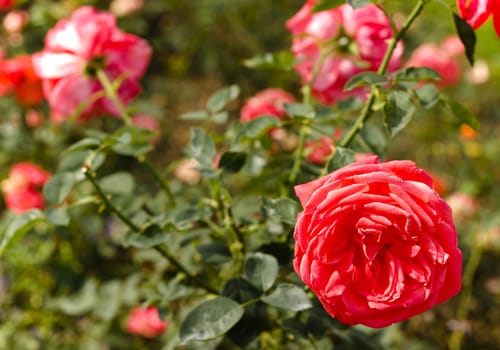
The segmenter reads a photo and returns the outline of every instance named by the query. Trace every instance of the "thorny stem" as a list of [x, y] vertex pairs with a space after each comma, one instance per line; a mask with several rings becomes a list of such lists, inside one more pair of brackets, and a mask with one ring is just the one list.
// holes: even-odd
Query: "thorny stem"
[[[85, 176], [93, 186], [104, 206], [115, 215], [132, 230], [137, 233], [141, 233], [141, 228], [128, 218], [114, 205], [100, 187], [94, 175], [88, 165], [84, 165], [83, 169], [82, 169]], [[202, 288], [211, 293], [218, 294], [218, 291], [210, 285], [206, 284], [190, 272], [173, 256], [165, 249], [159, 246], [154, 246], [154, 249], [165, 258], [181, 272], [183, 273], [190, 282]]]
[[[398, 43], [404, 36], [416, 18], [418, 17], [429, 0], [420, 0], [414, 8], [401, 28], [390, 41], [388, 48], [382, 62], [377, 72], [382, 75], [386, 73], [390, 59]], [[349, 146], [352, 141], [362, 128], [364, 124], [369, 118], [371, 115], [373, 105], [376, 99], [377, 89], [372, 87], [367, 101], [359, 117], [344, 138], [339, 142], [338, 146], [343, 147]]]
[[131, 125], [132, 123], [131, 119], [127, 112], [125, 107], [119, 97], [116, 91], [113, 87], [111, 82], [106, 74], [102, 69], [98, 69], [96, 73], [99, 81], [102, 85], [104, 89], [106, 94], [112, 101], [115, 106], [118, 110], [120, 115], [124, 121], [127, 125]]
[[177, 206], [176, 205], [176, 201], [175, 198], [168, 185], [167, 181], [160, 173], [151, 163], [150, 161], [145, 158], [138, 159], [153, 176], [157, 181], [165, 192], [173, 207]]

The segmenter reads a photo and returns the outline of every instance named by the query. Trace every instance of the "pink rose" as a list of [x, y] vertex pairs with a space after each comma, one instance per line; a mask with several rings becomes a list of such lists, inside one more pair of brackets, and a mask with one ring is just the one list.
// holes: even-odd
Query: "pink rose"
[[126, 328], [129, 333], [136, 335], [140, 335], [149, 338], [153, 338], [158, 336], [163, 333], [166, 329], [168, 325], [166, 321], [162, 321], [159, 316], [157, 308], [152, 306], [145, 308], [138, 306], [133, 309], [128, 318], [126, 322]]
[[500, 2], [496, 0], [457, 0], [456, 2], [460, 14], [462, 18], [466, 21], [475, 29], [479, 28], [491, 15], [493, 19], [494, 28], [498, 36], [500, 36]]
[[473, 217], [477, 212], [479, 208], [479, 204], [476, 198], [472, 196], [465, 193], [459, 192], [454, 192], [449, 195], [446, 200], [452, 210], [454, 219], [457, 221], [462, 220]]
[[2, 182], [1, 187], [2, 191], [5, 195], [6, 204], [9, 209], [17, 213], [21, 213], [34, 208], [42, 209], [44, 205], [44, 198], [40, 191], [43, 186], [49, 179], [52, 175], [37, 165], [29, 162], [22, 162], [15, 165], [10, 169], [9, 176], [7, 179]]
[[295, 102], [294, 96], [283, 90], [275, 88], [270, 88], [263, 90], [247, 100], [241, 110], [240, 117], [240, 122], [248, 122], [260, 116], [267, 115], [275, 116], [281, 119], [285, 116], [286, 112], [284, 107], [284, 103], [290, 103]]
[[295, 190], [304, 210], [298, 214], [294, 235], [296, 241], [294, 267], [298, 274], [317, 296], [330, 315], [347, 324], [362, 324], [372, 327], [384, 327], [423, 312], [457, 294], [461, 287], [462, 256], [457, 244], [457, 237], [450, 208], [433, 189], [432, 178], [410, 161], [394, 161], [379, 163], [377, 155], [364, 160], [356, 162], [317, 180], [297, 186]]
[[333, 152], [334, 148], [334, 144], [332, 138], [324, 136], [319, 139], [315, 140], [309, 140], [305, 142], [304, 147], [306, 154], [306, 158], [310, 163], [322, 165], [326, 163]]
[[[354, 10], [350, 5], [343, 5], [330, 10], [312, 13], [312, 8], [317, 0], [309, 0], [294, 16], [287, 21], [286, 26], [294, 36], [292, 51], [298, 62], [295, 67], [304, 82], [309, 83], [313, 81], [312, 86], [314, 95], [323, 103], [332, 104], [347, 97], [354, 96], [361, 98], [366, 97], [366, 89], [355, 89], [348, 92], [344, 91], [345, 83], [355, 75], [365, 71], [376, 71], [379, 67], [387, 50], [389, 40], [394, 36], [388, 20], [382, 10], [374, 5], [370, 5]], [[403, 49], [402, 43], [399, 42], [390, 60], [388, 68], [392, 70], [399, 68]]]
[[113, 115], [119, 115], [118, 109], [109, 98], [95, 96], [102, 90], [102, 86], [96, 77], [96, 70], [103, 70], [110, 80], [123, 79], [117, 92], [120, 99], [124, 105], [140, 92], [140, 87], [137, 81], [142, 77], [149, 62], [152, 52], [151, 48], [146, 41], [134, 35], [125, 33], [116, 27], [116, 20], [114, 16], [107, 12], [97, 10], [89, 6], [84, 6], [75, 11], [69, 19], [59, 21], [48, 33], [45, 39], [45, 48], [42, 52], [35, 54], [33, 58], [36, 71], [43, 81], [44, 93], [51, 107], [63, 116], [68, 116], [75, 112], [78, 107], [84, 103], [85, 107], [80, 116], [80, 120], [84, 120], [101, 113], [109, 113]]
[[449, 38], [448, 40], [439, 46], [431, 43], [424, 44], [418, 47], [412, 54], [406, 65], [408, 67], [427, 67], [432, 69], [441, 75], [442, 80], [437, 81], [437, 85], [441, 87], [446, 86], [452, 86], [457, 84], [460, 78], [460, 74], [461, 68], [456, 56], [460, 53], [459, 49], [464, 47], [460, 43], [460, 48], [456, 47], [456, 42]]

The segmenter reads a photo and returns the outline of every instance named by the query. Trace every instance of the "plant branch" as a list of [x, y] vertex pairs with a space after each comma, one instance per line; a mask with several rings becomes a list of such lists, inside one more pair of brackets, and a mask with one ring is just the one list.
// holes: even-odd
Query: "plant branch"
[[107, 96], [113, 103], [118, 110], [119, 114], [127, 125], [131, 125], [132, 123], [131, 119], [124, 105], [120, 99], [116, 91], [108, 77], [102, 69], [98, 69], [96, 74], [99, 81], [102, 85]]
[[[429, 0], [420, 0], [414, 8], [401, 28], [390, 41], [388, 48], [381, 64], [377, 72], [382, 75], [386, 73], [389, 63], [398, 43], [404, 36], [412, 24], [422, 11]], [[345, 147], [349, 146], [352, 141], [362, 128], [364, 124], [369, 118], [372, 112], [372, 107], [375, 102], [378, 89], [372, 85], [368, 99], [359, 117], [344, 138], [339, 142], [338, 146]]]

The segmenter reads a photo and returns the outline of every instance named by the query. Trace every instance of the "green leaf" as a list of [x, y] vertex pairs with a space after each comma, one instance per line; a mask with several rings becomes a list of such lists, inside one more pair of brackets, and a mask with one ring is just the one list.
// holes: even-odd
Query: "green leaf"
[[314, 5], [312, 9], [313, 13], [332, 9], [346, 3], [346, 0], [318, 0]]
[[15, 217], [8, 225], [4, 233], [0, 238], [0, 256], [3, 255], [8, 248], [17, 242], [39, 222], [43, 222], [45, 218], [43, 214], [40, 210], [36, 209], [32, 209], [27, 211], [20, 215]]
[[393, 73], [393, 79], [397, 82], [419, 82], [423, 80], [441, 80], [442, 78], [440, 74], [434, 70], [430, 68], [426, 67], [408, 67], [399, 70]]
[[180, 326], [180, 345], [184, 345], [193, 340], [201, 341], [208, 340], [218, 337], [224, 334], [228, 331], [240, 320], [244, 313], [244, 308], [236, 302], [226, 297], [219, 297], [203, 302], [194, 308], [187, 316]]
[[303, 289], [293, 284], [287, 283], [281, 283], [277, 287], [271, 294], [262, 296], [261, 300], [266, 303], [280, 308], [285, 309], [292, 311], [301, 311], [312, 307], [312, 303]]
[[118, 194], [131, 194], [135, 187], [135, 182], [133, 176], [126, 172], [117, 172], [102, 178], [99, 182], [101, 188], [105, 193]]
[[273, 116], [262, 116], [243, 124], [241, 129], [238, 135], [238, 138], [247, 139], [257, 139], [261, 137], [267, 133], [272, 128], [280, 126], [281, 122], [277, 117]]
[[197, 249], [201, 256], [204, 263], [211, 264], [222, 264], [231, 261], [232, 257], [227, 245], [220, 243], [207, 243], [209, 244], [204, 244], [197, 247]]
[[426, 109], [429, 109], [435, 106], [439, 101], [440, 94], [438, 90], [435, 86], [434, 84], [426, 84], [415, 90], [416, 95], [422, 107]]
[[448, 98], [443, 97], [441, 100], [445, 105], [450, 112], [458, 119], [458, 124], [464, 123], [468, 125], [472, 128], [477, 131], [479, 130], [479, 123], [475, 115], [468, 109], [461, 104], [455, 101]]
[[387, 145], [387, 135], [381, 128], [376, 125], [372, 123], [367, 123], [361, 130], [359, 134], [368, 148], [367, 152], [368, 152], [380, 155], [384, 155]]
[[72, 189], [76, 181], [75, 174], [71, 172], [61, 172], [63, 173], [58, 173], [51, 177], [46, 183], [43, 188], [43, 194], [46, 200], [50, 203], [55, 204], [60, 203], [65, 200], [68, 195]]
[[122, 127], [118, 130], [109, 138], [106, 141], [111, 147], [113, 151], [119, 154], [124, 155], [137, 156], [145, 154], [153, 149], [151, 142], [152, 139], [155, 134], [151, 130], [131, 125]]
[[328, 164], [328, 171], [331, 172], [335, 170], [339, 169], [347, 165], [352, 163], [354, 160], [355, 152], [350, 149], [341, 147], [335, 147], [335, 152], [330, 160]]
[[285, 102], [284, 107], [288, 115], [293, 118], [302, 118], [311, 119], [315, 118], [316, 114], [314, 109], [313, 108], [310, 104], [294, 103], [286, 103]]
[[207, 109], [213, 113], [221, 111], [227, 104], [235, 99], [239, 96], [240, 91], [238, 85], [231, 85], [231, 86], [223, 88], [217, 91], [208, 98], [206, 105]]
[[245, 163], [247, 158], [247, 153], [243, 152], [235, 152], [229, 151], [224, 153], [223, 154], [219, 162], [219, 168], [223, 169], [226, 173], [235, 173], [241, 170]]
[[388, 94], [386, 103], [384, 106], [384, 123], [391, 137], [395, 136], [399, 132], [411, 121], [411, 118], [415, 110], [415, 106], [412, 100], [410, 93], [403, 91], [392, 91]]
[[347, 0], [347, 3], [352, 7], [355, 9], [363, 7], [371, 3], [371, 1], [369, 0]]
[[107, 321], [111, 321], [116, 315], [120, 309], [120, 306], [122, 302], [121, 296], [123, 292], [123, 287], [121, 282], [117, 280], [112, 280], [105, 283], [99, 288], [97, 297], [95, 302], [93, 306], [93, 312], [102, 320]]
[[75, 294], [67, 297], [63, 297], [53, 300], [51, 306], [56, 308], [68, 315], [75, 316], [81, 315], [92, 310], [96, 302], [97, 298], [97, 282], [93, 279], [89, 279], [80, 290]]
[[223, 124], [227, 122], [229, 115], [230, 114], [226, 111], [222, 111], [222, 112], [217, 113], [212, 116], [211, 119], [214, 123], [219, 124]]
[[300, 209], [300, 208], [297, 202], [289, 198], [276, 198], [278, 199], [263, 198], [264, 207], [268, 215], [273, 218], [276, 218], [282, 222], [292, 225], [295, 225], [296, 221], [296, 217]]
[[69, 153], [82, 150], [93, 149], [97, 148], [100, 144], [101, 142], [102, 141], [98, 139], [93, 137], [89, 137], [81, 140], [75, 143], [66, 149], [65, 148], [64, 153]]
[[[103, 153], [97, 152], [93, 150], [84, 150], [82, 151], [77, 151], [63, 155], [60, 161], [58, 168], [58, 172], [75, 172], [75, 179], [78, 177], [76, 173], [80, 173], [81, 170], [84, 163], [87, 163], [91, 169], [96, 170], [104, 163], [106, 157]], [[83, 173], [80, 177], [83, 178]]]
[[474, 64], [474, 58], [476, 41], [477, 41], [475, 32], [471, 25], [460, 16], [453, 12], [453, 17], [456, 30], [459, 37], [464, 46], [466, 56], [471, 66]]
[[251, 58], [243, 61], [243, 65], [250, 68], [263, 69], [279, 69], [289, 71], [293, 69], [295, 63], [295, 59], [293, 55], [290, 51], [286, 50], [273, 53], [268, 53]]
[[162, 230], [160, 226], [156, 224], [151, 224], [146, 227], [139, 233], [133, 232], [129, 233], [125, 238], [123, 242], [123, 247], [128, 247], [132, 246], [138, 248], [143, 248], [141, 249], [150, 248], [159, 245], [168, 241], [168, 234]]
[[183, 120], [207, 120], [209, 117], [209, 113], [205, 110], [198, 110], [196, 111], [188, 112], [181, 115], [179, 118]]
[[359, 74], [358, 74], [353, 77], [345, 84], [344, 91], [349, 91], [353, 89], [361, 86], [372, 85], [381, 85], [387, 83], [387, 79], [382, 75], [378, 73], [372, 72], [364, 72]]
[[48, 221], [55, 225], [63, 226], [67, 226], [69, 224], [70, 220], [67, 209], [67, 206], [61, 206], [63, 207], [52, 208], [48, 208], [45, 213], [46, 217]]
[[270, 288], [271, 288], [275, 281], [278, 274], [279, 268], [278, 262], [274, 256], [258, 252], [248, 255], [245, 260], [244, 267], [245, 276], [254, 286], [265, 292]]
[[203, 166], [212, 167], [215, 157], [216, 153], [216, 149], [214, 144], [212, 140], [208, 134], [201, 128], [196, 127], [191, 129], [191, 133], [190, 140], [187, 151], [190, 156], [195, 159]]

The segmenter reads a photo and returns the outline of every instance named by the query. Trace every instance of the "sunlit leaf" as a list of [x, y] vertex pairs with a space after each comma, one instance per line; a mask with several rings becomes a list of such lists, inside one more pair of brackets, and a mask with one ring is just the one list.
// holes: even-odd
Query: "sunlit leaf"
[[258, 69], [278, 69], [282, 70], [289, 71], [293, 69], [295, 63], [295, 59], [293, 55], [290, 51], [286, 50], [287, 51], [281, 51], [274, 53], [268, 53], [247, 59], [242, 62], [246, 67]]
[[62, 172], [54, 175], [47, 181], [43, 188], [43, 193], [46, 200], [50, 203], [56, 204], [64, 201], [72, 189], [76, 181], [75, 174], [71, 172]]
[[281, 198], [273, 199], [263, 197], [264, 206], [265, 210], [266, 208], [267, 214], [271, 217], [276, 218], [282, 222], [292, 225], [296, 224], [296, 218], [297, 214], [300, 210], [299, 206], [297, 202], [289, 198]]
[[344, 90], [349, 91], [355, 88], [363, 86], [372, 85], [381, 85], [387, 83], [387, 79], [383, 75], [373, 72], [365, 72], [358, 74], [351, 78], [345, 85]]
[[130, 173], [124, 172], [118, 172], [109, 175], [100, 179], [99, 184], [101, 188], [105, 193], [118, 194], [131, 194], [135, 187], [135, 183], [134, 179]]

